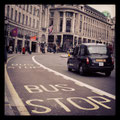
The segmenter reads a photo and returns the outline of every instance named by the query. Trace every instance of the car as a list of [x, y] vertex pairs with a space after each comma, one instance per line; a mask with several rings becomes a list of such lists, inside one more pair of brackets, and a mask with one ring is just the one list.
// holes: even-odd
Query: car
[[67, 63], [68, 71], [70, 71], [74, 70], [79, 72], [81, 74], [79, 75], [84, 75], [88, 73], [95, 72], [100, 72], [105, 73], [105, 76], [110, 76], [111, 72], [114, 68], [114, 61], [112, 57], [109, 49], [105, 44], [93, 43], [82, 43], [82, 44], [75, 47], [68, 57]]
[[49, 53], [54, 52], [53, 48], [52, 47], [48, 47], [47, 50], [47, 52], [51, 52]]

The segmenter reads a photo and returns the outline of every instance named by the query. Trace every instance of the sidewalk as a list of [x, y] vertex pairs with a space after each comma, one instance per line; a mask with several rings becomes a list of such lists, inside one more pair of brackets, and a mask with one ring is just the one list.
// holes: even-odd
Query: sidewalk
[[[38, 53], [32, 53], [30, 54], [26, 52], [25, 54], [19, 53], [7, 54], [7, 56], [8, 58], [13, 56], [20, 55], [40, 55], [44, 54], [40, 52]], [[66, 53], [54, 53], [56, 54], [60, 54], [60, 57], [67, 58], [68, 56], [68, 54]], [[49, 52], [45, 52], [47, 53], [43, 53], [46, 54], [53, 54]]]
[[8, 98], [6, 94], [6, 87], [5, 89], [5, 97], [4, 110], [4, 115], [15, 115], [11, 106], [8, 100]]
[[8, 98], [10, 98], [9, 92], [5, 83], [5, 89], [4, 93], [5, 91], [4, 96], [5, 97], [4, 100], [5, 100], [4, 103], [4, 115], [15, 115], [13, 109], [12, 108], [12, 104], [11, 106], [10, 102]]

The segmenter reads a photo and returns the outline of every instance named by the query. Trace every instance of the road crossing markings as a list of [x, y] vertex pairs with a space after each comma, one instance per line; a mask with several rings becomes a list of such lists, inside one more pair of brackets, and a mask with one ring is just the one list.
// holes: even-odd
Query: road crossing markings
[[34, 62], [38, 65], [47, 70], [55, 73], [56, 74], [61, 76], [65, 79], [75, 82], [77, 85], [82, 86], [83, 86], [89, 89], [93, 92], [98, 93], [102, 95], [104, 95], [115, 100], [116, 99], [115, 95], [113, 95], [109, 93], [94, 87], [87, 84], [79, 81], [75, 79], [62, 74], [58, 72], [47, 67], [46, 67], [35, 60], [35, 56], [32, 57], [33, 62]]

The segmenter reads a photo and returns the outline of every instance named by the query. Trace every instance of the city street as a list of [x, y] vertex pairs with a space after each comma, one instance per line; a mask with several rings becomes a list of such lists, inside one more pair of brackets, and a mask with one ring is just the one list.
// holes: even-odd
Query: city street
[[[67, 58], [65, 53], [47, 53], [43, 54], [39, 53], [37, 54], [17, 54], [14, 56], [8, 58], [8, 61], [5, 67], [5, 93], [12, 111], [11, 115], [38, 115], [36, 116], [43, 115], [71, 115], [84, 116], [91, 115], [95, 116], [100, 115], [98, 116], [105, 115], [115, 115], [115, 110], [116, 108], [115, 103], [116, 102], [115, 93], [115, 68], [112, 72], [111, 77], [105, 77], [105, 75], [101, 73], [96, 73], [85, 76], [80, 76], [78, 72], [73, 71], [71, 72], [67, 70]], [[5, 108], [5, 115], [8, 115], [7, 110]]]

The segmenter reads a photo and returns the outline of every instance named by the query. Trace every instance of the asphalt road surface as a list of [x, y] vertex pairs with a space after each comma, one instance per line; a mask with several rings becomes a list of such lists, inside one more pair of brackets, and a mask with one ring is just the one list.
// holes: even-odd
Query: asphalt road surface
[[80, 116], [95, 115], [115, 115], [115, 71], [114, 69], [110, 77], [105, 77], [104, 74], [98, 73], [86, 76], [81, 76], [77, 73], [73, 71], [72, 73], [67, 70], [67, 58], [63, 58], [60, 53], [57, 54], [49, 53], [46, 54], [34, 55], [19, 55], [15, 57], [10, 58], [6, 66], [5, 79], [6, 85], [11, 97], [9, 100], [15, 114], [16, 115], [38, 115], [36, 116], [43, 115], [75, 115]]

